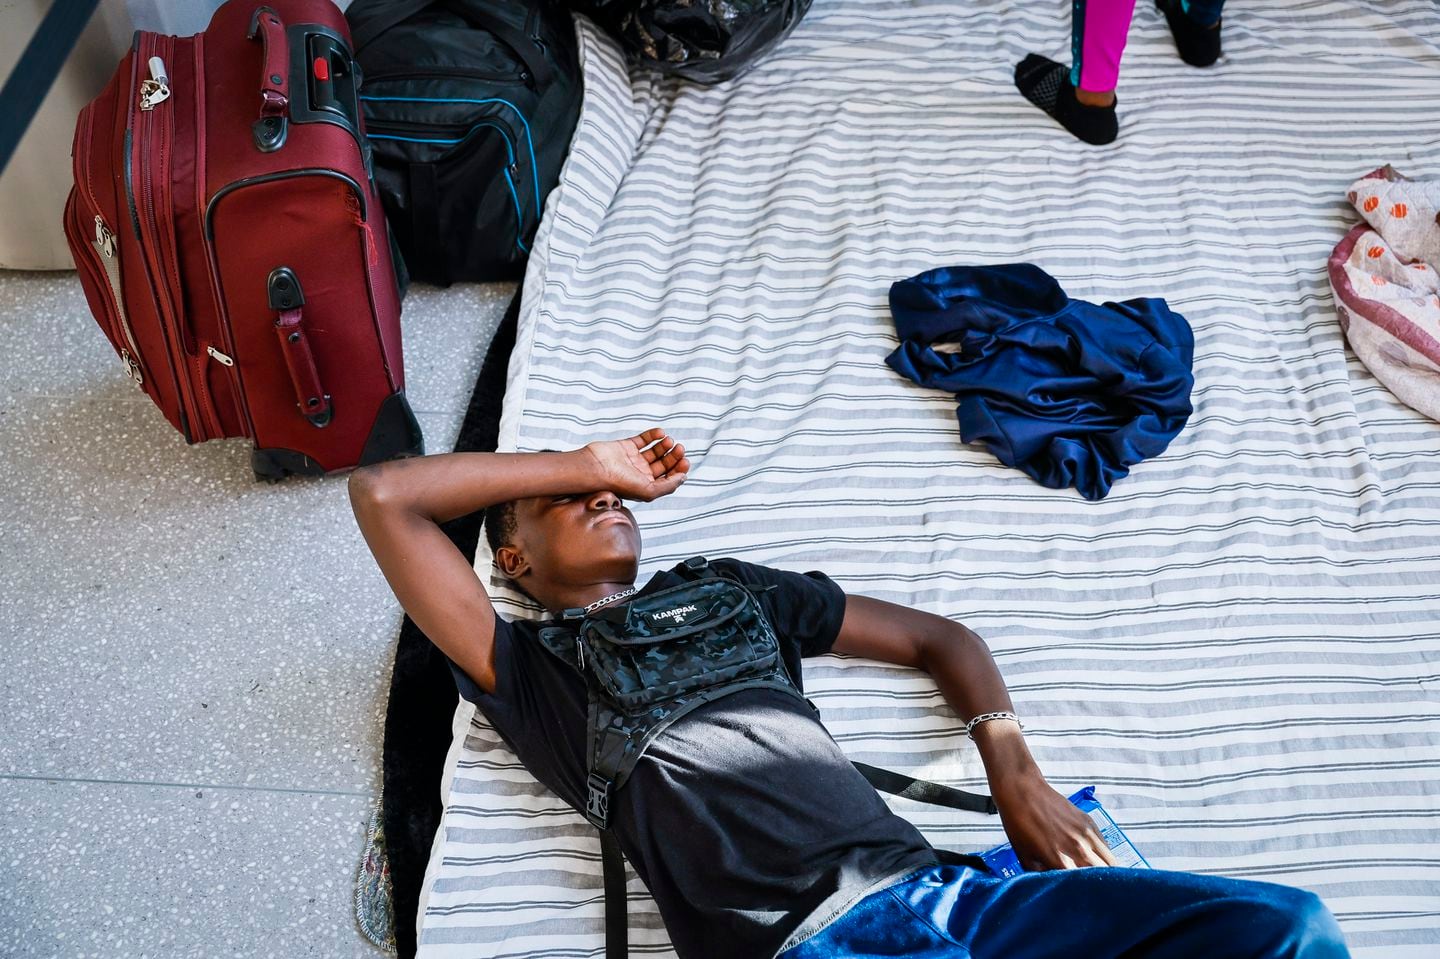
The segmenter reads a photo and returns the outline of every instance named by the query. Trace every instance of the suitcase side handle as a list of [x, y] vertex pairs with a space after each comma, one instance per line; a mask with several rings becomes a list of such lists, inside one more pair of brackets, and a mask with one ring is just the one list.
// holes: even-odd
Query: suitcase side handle
[[273, 269], [267, 280], [268, 305], [278, 313], [275, 328], [301, 413], [317, 428], [323, 428], [331, 422], [333, 411], [331, 396], [324, 390], [315, 361], [302, 325], [304, 298], [298, 279], [290, 268], [282, 266]]
[[252, 135], [256, 148], [262, 152], [273, 152], [283, 146], [288, 132], [289, 79], [289, 51], [283, 23], [277, 13], [267, 5], [257, 8], [252, 16], [247, 36], [248, 40], [260, 39], [262, 43], [262, 65], [260, 89], [261, 102], [260, 117], [252, 126]]

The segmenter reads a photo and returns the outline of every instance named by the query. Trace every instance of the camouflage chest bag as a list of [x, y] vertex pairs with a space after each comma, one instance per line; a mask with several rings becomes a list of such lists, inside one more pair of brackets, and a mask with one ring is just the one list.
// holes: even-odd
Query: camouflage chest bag
[[[650, 743], [675, 721], [700, 706], [744, 689], [773, 688], [804, 699], [781, 655], [780, 644], [752, 588], [715, 571], [704, 557], [689, 558], [679, 569], [684, 583], [587, 614], [581, 609], [565, 611], [566, 625], [543, 627], [538, 636], [545, 649], [582, 674], [588, 691], [588, 747], [585, 815], [601, 832], [606, 908], [606, 959], [622, 959], [627, 953], [624, 868], [619, 847], [610, 828], [611, 799], [625, 784]], [[876, 789], [917, 800], [969, 811], [995, 813], [991, 798], [859, 763], [853, 764]], [[937, 858], [974, 865], [978, 860], [937, 849]]]

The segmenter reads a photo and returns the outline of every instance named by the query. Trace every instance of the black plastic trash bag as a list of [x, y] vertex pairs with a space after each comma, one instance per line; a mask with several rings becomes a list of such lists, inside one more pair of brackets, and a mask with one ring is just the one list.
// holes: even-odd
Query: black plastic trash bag
[[740, 75], [791, 32], [808, 10], [812, 0], [568, 0], [572, 8], [591, 17], [619, 41], [633, 62], [702, 83], [718, 83]]

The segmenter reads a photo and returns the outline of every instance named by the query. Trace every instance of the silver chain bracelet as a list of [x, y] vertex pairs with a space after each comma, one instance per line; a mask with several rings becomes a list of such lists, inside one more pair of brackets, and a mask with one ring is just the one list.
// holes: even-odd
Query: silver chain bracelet
[[1002, 719], [1013, 721], [1023, 730], [1025, 726], [1020, 721], [1015, 713], [1007, 711], [996, 711], [977, 715], [967, 722], [965, 729], [967, 737], [973, 740], [973, 731], [976, 726], [989, 721]]

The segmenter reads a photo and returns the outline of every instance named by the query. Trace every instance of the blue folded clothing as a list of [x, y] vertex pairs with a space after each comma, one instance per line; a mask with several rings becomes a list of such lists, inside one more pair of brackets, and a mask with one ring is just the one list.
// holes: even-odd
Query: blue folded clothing
[[[1052, 276], [1032, 264], [939, 268], [893, 284], [889, 301], [901, 344], [886, 360], [893, 369], [917, 383], [956, 394], [962, 440], [984, 444], [1001, 462], [1020, 469], [1048, 488], [1075, 487], [1086, 499], [1099, 500], [1139, 461], [1162, 452], [1183, 427], [1191, 411], [1193, 334], [1186, 320], [1156, 297], [1098, 305], [1069, 298]], [[958, 352], [936, 351], [936, 343], [958, 344]]]

